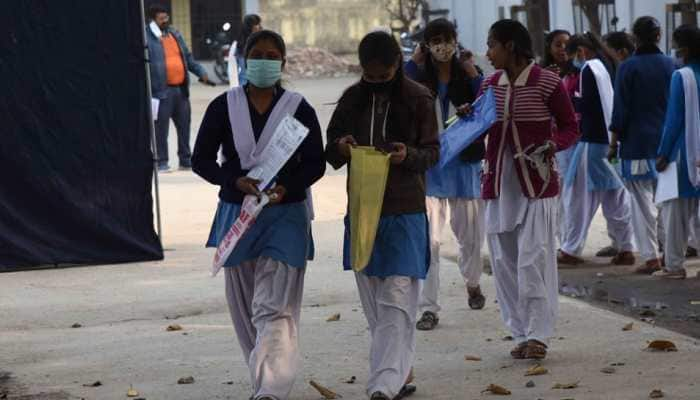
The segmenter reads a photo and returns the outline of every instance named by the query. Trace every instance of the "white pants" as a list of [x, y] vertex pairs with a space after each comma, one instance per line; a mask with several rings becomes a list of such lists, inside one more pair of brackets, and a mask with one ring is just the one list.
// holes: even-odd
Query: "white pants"
[[654, 202], [655, 181], [651, 180], [640, 180], [636, 181], [626, 180], [625, 185], [630, 195], [630, 202], [632, 214], [632, 227], [640, 255], [643, 261], [649, 261], [659, 258], [657, 223], [658, 210]]
[[248, 362], [254, 394], [253, 398], [266, 395], [281, 400], [288, 398], [301, 363], [298, 347], [298, 330], [303, 290], [305, 269], [290, 267], [283, 263], [267, 258], [260, 258], [251, 262], [245, 262], [237, 267], [225, 269], [226, 295], [234, 327], [244, 356]]
[[438, 300], [440, 281], [439, 277], [440, 265], [440, 252], [442, 233], [446, 220], [449, 206], [449, 218], [451, 229], [456, 239], [459, 249], [458, 265], [466, 287], [478, 287], [483, 269], [483, 262], [481, 258], [481, 249], [484, 239], [484, 212], [483, 201], [479, 199], [426, 197], [426, 206], [430, 232], [430, 249], [431, 253], [430, 266], [425, 280], [422, 284], [419, 308], [421, 313], [427, 311], [438, 313], [441, 309]]
[[662, 203], [661, 208], [661, 217], [663, 222], [665, 235], [664, 255], [665, 263], [665, 268], [672, 271], [676, 271], [684, 268], [685, 256], [689, 237], [697, 220], [698, 206], [698, 199], [694, 198], [679, 198]]
[[566, 228], [562, 239], [561, 250], [575, 256], [580, 256], [583, 251], [591, 223], [599, 207], [602, 206], [602, 211], [607, 223], [608, 234], [612, 240], [613, 247], [619, 251], [633, 251], [632, 239], [631, 214], [629, 196], [626, 190], [622, 188], [616, 190], [598, 191], [589, 191], [586, 186], [587, 176], [584, 168], [579, 168], [572, 186], [563, 186], [562, 195], [565, 204], [569, 207], [565, 216], [564, 224]]
[[368, 323], [371, 338], [370, 355], [370, 367], [367, 388], [368, 395], [378, 391], [392, 398], [397, 395], [407, 380], [414, 362], [415, 350], [415, 328], [419, 288], [419, 279], [403, 276], [391, 276], [386, 278], [370, 277], [361, 272], [355, 274], [362, 306]]
[[523, 222], [512, 231], [488, 234], [487, 241], [490, 250], [498, 300], [503, 320], [510, 330], [516, 342], [520, 343], [529, 340], [537, 340], [545, 344], [553, 335], [558, 309], [558, 280], [555, 237], [557, 229], [558, 211], [558, 199], [530, 200]]

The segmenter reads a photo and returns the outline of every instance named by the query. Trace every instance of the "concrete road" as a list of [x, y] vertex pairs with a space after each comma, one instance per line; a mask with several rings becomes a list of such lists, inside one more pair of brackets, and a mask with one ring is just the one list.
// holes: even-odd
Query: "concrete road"
[[[208, 273], [213, 251], [203, 247], [215, 209], [217, 189], [188, 172], [174, 172], [161, 176], [166, 259], [159, 262], [9, 273], [0, 275], [0, 398], [15, 399], [124, 399], [131, 385], [146, 399], [247, 399], [250, 394], [247, 373], [233, 331], [223, 295], [223, 277], [211, 278]], [[489, 301], [483, 311], [470, 311], [466, 305], [465, 290], [456, 266], [447, 258], [443, 260], [441, 298], [444, 310], [438, 330], [418, 333], [416, 368], [418, 391], [413, 399], [478, 399], [492, 396], [481, 392], [492, 382], [511, 389], [511, 399], [647, 399], [652, 389], [662, 389], [668, 399], [700, 399], [700, 382], [697, 367], [700, 360], [700, 346], [695, 339], [562, 297], [556, 338], [551, 343], [550, 356], [543, 364], [550, 372], [543, 376], [524, 377], [530, 362], [513, 361], [508, 353], [513, 343], [504, 339], [508, 334], [500, 320], [491, 277], [485, 276], [482, 284]], [[344, 399], [363, 399], [368, 361], [368, 334], [352, 275], [340, 269], [342, 222], [345, 206], [344, 175], [329, 174], [313, 188], [318, 214], [314, 224], [317, 258], [308, 266], [300, 336], [305, 363], [292, 395], [293, 400], [316, 400], [322, 397], [307, 384], [310, 378], [342, 394]], [[323, 105], [336, 100], [349, 80], [299, 81], [293, 85], [309, 97], [325, 125], [333, 106]], [[193, 98], [195, 129], [206, 103], [221, 90], [195, 87]], [[643, 350], [654, 339], [673, 340], [679, 351], [660, 354]], [[606, 242], [602, 220], [596, 219], [587, 254]], [[578, 382], [577, 389], [552, 389], [553, 385]], [[194, 384], [177, 385], [179, 377], [194, 376]], [[176, 322], [184, 330], [167, 333], [167, 326]], [[325, 322], [334, 312], [342, 314], [339, 322]], [[465, 361], [465, 355], [481, 356], [482, 361]], [[600, 372], [616, 363], [614, 374]], [[353, 376], [358, 377], [355, 384], [343, 383]], [[634, 323], [630, 331], [621, 330], [627, 323]], [[524, 386], [530, 379], [536, 385], [530, 389]], [[98, 380], [102, 386], [87, 387]]]

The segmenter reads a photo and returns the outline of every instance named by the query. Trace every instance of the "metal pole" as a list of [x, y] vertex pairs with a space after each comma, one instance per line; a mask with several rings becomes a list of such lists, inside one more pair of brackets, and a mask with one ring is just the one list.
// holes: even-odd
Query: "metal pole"
[[[149, 66], [150, 60], [148, 50], [145, 26], [142, 25], [141, 29], [142, 35], [142, 42], [144, 54], [144, 63], [146, 79], [147, 105], [148, 126], [151, 138], [151, 146], [153, 157], [153, 172], [155, 191], [155, 202], [158, 237], [162, 248], [163, 244], [162, 229], [160, 207], [158, 170], [157, 165], [158, 156], [155, 135], [154, 121], [152, 113], [152, 108], [151, 101], [152, 97], [150, 69]], [[144, 0], [140, 0], [141, 24], [146, 22], [144, 6]]]

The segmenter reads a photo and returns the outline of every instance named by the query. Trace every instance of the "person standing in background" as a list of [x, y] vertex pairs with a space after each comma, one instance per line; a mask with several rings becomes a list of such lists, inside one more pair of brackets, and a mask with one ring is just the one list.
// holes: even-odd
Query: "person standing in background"
[[[483, 205], [480, 196], [480, 185], [481, 163], [485, 150], [484, 142], [478, 142], [465, 149], [457, 160], [444, 168], [435, 166], [426, 172], [426, 206], [430, 230], [431, 264], [421, 290], [419, 310], [422, 314], [415, 327], [420, 330], [433, 330], [439, 322], [438, 314], [441, 308], [438, 302], [441, 238], [449, 208], [450, 226], [456, 238], [459, 249], [458, 265], [466, 287], [469, 308], [482, 309], [485, 304], [485, 298], [481, 291], [479, 284], [483, 268], [481, 249], [484, 239]], [[482, 77], [471, 62], [462, 62], [457, 51], [457, 32], [453, 24], [442, 17], [430, 22], [424, 32], [425, 43], [418, 46], [412, 59], [405, 64], [406, 75], [427, 87], [435, 97], [435, 107], [439, 134], [447, 127], [446, 121], [456, 114], [457, 107], [474, 101], [481, 85]]]
[[617, 63], [619, 64], [625, 61], [634, 54], [636, 49], [633, 36], [624, 31], [616, 31], [605, 35], [603, 39], [605, 43], [614, 53]]
[[179, 167], [183, 171], [191, 169], [190, 131], [191, 117], [191, 109], [189, 97], [189, 81], [188, 70], [198, 76], [201, 82], [210, 84], [204, 67], [197, 63], [187, 47], [181, 34], [170, 26], [170, 19], [166, 8], [160, 5], [152, 5], [149, 9], [148, 15], [150, 20], [146, 30], [147, 43], [150, 61], [149, 65], [150, 69], [152, 97], [159, 100], [157, 116], [155, 120], [155, 125], [158, 171], [169, 171], [168, 157], [168, 139], [170, 118], [174, 123], [177, 131]]
[[250, 35], [263, 29], [261, 23], [261, 17], [256, 14], [248, 14], [243, 19], [240, 35], [236, 43], [235, 54], [237, 64], [239, 85], [244, 87], [248, 80], [246, 74], [246, 62], [244, 52], [247, 40]]
[[621, 176], [630, 195], [633, 231], [641, 258], [646, 262], [637, 268], [636, 272], [642, 274], [650, 274], [661, 269], [661, 262], [658, 244], [658, 235], [657, 222], [658, 210], [654, 202], [657, 174], [655, 166], [657, 152], [661, 138], [668, 99], [668, 89], [675, 66], [672, 59], [662, 54], [658, 47], [661, 35], [661, 29], [657, 19], [646, 15], [636, 20], [633, 26], [633, 32], [638, 46], [634, 55], [620, 65], [615, 81], [613, 112], [610, 129], [611, 133], [608, 155], [609, 160], [621, 159]]

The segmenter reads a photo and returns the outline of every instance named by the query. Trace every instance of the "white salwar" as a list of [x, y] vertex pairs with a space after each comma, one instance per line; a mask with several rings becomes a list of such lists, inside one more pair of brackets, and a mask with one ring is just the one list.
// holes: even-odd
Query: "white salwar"
[[437, 313], [441, 310], [438, 300], [440, 281], [439, 275], [440, 269], [440, 251], [442, 234], [449, 210], [450, 227], [455, 237], [459, 250], [458, 265], [465, 284], [469, 288], [478, 287], [483, 270], [483, 263], [481, 259], [481, 250], [484, 239], [484, 228], [483, 201], [479, 199], [457, 198], [440, 198], [428, 196], [426, 200], [426, 207], [430, 230], [430, 267], [422, 288], [419, 303], [419, 311], [422, 313], [427, 311]]
[[625, 180], [625, 186], [630, 196], [630, 201], [632, 220], [632, 226], [638, 250], [643, 261], [648, 261], [659, 259], [657, 222], [658, 210], [654, 202], [655, 184], [655, 180]]
[[364, 313], [368, 323], [371, 340], [370, 353], [370, 368], [367, 385], [367, 392], [369, 396], [378, 391], [391, 398], [395, 397], [404, 385], [411, 372], [415, 356], [415, 328], [419, 291], [419, 279], [410, 277], [394, 275], [384, 278], [372, 276], [368, 276], [361, 272], [356, 272], [355, 276]]
[[233, 324], [244, 356], [248, 364], [253, 390], [253, 398], [268, 396], [280, 400], [284, 400], [288, 398], [301, 364], [298, 346], [298, 327], [300, 316], [305, 272], [305, 268], [295, 268], [266, 257], [262, 257], [252, 261], [243, 263], [236, 267], [225, 269], [226, 296]]
[[697, 220], [698, 206], [698, 198], [678, 198], [661, 203], [661, 216], [665, 229], [665, 240], [664, 251], [665, 269], [672, 271], [677, 271], [684, 268], [685, 256], [689, 238], [694, 229], [694, 225]]
[[561, 251], [579, 257], [583, 251], [591, 223], [599, 207], [601, 207], [607, 223], [608, 234], [612, 241], [613, 247], [619, 252], [633, 251], [630, 204], [628, 194], [623, 187], [614, 190], [594, 191], [588, 187], [588, 154], [584, 151], [579, 161], [579, 166], [570, 166], [577, 169], [573, 183], [562, 188], [563, 202], [569, 206], [563, 222], [566, 228], [565, 232], [562, 238]]
[[553, 335], [558, 309], [558, 276], [556, 258], [556, 237], [558, 218], [558, 198], [528, 199], [523, 195], [510, 151], [505, 151], [503, 157], [502, 180], [499, 198], [486, 201], [486, 220], [487, 242], [489, 247], [501, 315], [517, 343], [535, 340], [546, 344]]

